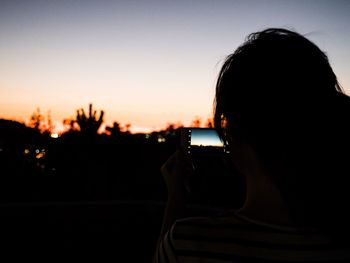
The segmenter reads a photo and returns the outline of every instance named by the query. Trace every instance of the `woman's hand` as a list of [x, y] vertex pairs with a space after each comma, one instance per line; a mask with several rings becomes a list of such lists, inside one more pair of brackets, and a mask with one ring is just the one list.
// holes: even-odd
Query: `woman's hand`
[[161, 171], [165, 181], [168, 191], [169, 197], [183, 195], [190, 192], [190, 180], [193, 175], [194, 171], [193, 166], [191, 162], [186, 154], [179, 150], [178, 150], [167, 160], [161, 168]]
[[162, 228], [160, 236], [161, 241], [165, 234], [170, 228], [177, 219], [182, 218], [186, 215], [186, 198], [189, 192], [189, 181], [193, 174], [193, 166], [188, 157], [182, 152], [178, 150], [167, 160], [161, 168], [161, 171], [165, 181], [167, 187], [168, 193], [168, 199], [165, 211]]

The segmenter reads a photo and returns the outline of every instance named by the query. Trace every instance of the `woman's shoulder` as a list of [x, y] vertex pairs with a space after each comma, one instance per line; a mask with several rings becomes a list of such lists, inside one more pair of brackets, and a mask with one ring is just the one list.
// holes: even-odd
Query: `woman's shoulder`
[[350, 259], [350, 254], [348, 248], [334, 244], [330, 239], [311, 229], [304, 229], [274, 225], [268, 224], [250, 219], [235, 213], [232, 213], [218, 217], [195, 217], [177, 220], [169, 233], [169, 243], [175, 255], [177, 255], [179, 262], [186, 262], [191, 259], [201, 260], [208, 258], [218, 260], [240, 260], [263, 259], [269, 262], [272, 260], [284, 260], [288, 258], [295, 261], [317, 259], [322, 260], [326, 259], [333, 260], [337, 260]]
[[241, 214], [235, 210], [231, 210], [215, 216], [190, 217], [182, 219], [177, 220], [174, 225], [174, 228], [183, 227], [213, 228], [229, 228], [244, 229], [246, 230], [250, 229], [252, 230], [269, 231], [302, 232], [309, 232], [313, 230], [307, 229], [302, 229], [297, 227], [289, 226], [285, 226], [273, 224], [266, 223], [261, 221], [250, 218]]
[[182, 232], [198, 231], [202, 233], [218, 233], [225, 232], [225, 234], [229, 234], [236, 235], [238, 232], [247, 236], [259, 234], [261, 236], [265, 234], [266, 236], [271, 235], [275, 235], [288, 237], [293, 236], [299, 236], [304, 238], [308, 236], [317, 237], [325, 239], [324, 235], [320, 234], [316, 229], [308, 227], [303, 227], [288, 225], [282, 225], [270, 223], [255, 219], [241, 214], [239, 211], [233, 210], [215, 216], [190, 217], [177, 220], [172, 227], [172, 232], [176, 234]]
[[305, 228], [290, 226], [271, 224], [253, 219], [240, 214], [234, 211], [219, 216], [211, 217], [193, 217], [177, 220], [171, 229], [169, 237], [174, 241], [174, 245], [181, 245], [185, 243], [188, 245], [199, 242], [205, 241], [211, 244], [234, 244], [240, 246], [246, 246], [277, 248], [281, 247], [289, 249], [292, 247], [296, 249], [303, 246], [307, 247], [322, 248], [320, 247], [339, 246], [334, 244], [333, 240], [327, 236], [312, 228]]
[[236, 213], [231, 212], [229, 213], [225, 213], [215, 216], [198, 216], [185, 218], [177, 220], [174, 224], [176, 228], [179, 227], [195, 227], [206, 228], [204, 227], [211, 228], [230, 227], [241, 226], [239, 227], [250, 225], [250, 223], [243, 220], [236, 215]]

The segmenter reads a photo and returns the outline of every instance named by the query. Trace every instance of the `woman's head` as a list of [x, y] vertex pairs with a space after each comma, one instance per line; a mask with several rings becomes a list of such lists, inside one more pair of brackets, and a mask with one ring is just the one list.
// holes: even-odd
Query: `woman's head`
[[[331, 178], [329, 173], [334, 172], [333, 165], [340, 165], [340, 149], [345, 137], [344, 131], [350, 131], [349, 126], [345, 120], [349, 106], [349, 98], [344, 95], [325, 53], [320, 50], [317, 46], [300, 34], [289, 30], [272, 28], [249, 35], [246, 41], [232, 55], [228, 56], [220, 72], [217, 83], [214, 110], [214, 120], [215, 126], [221, 136], [233, 137], [247, 143], [258, 153], [266, 167], [284, 166], [287, 170], [284, 175], [274, 175], [272, 179], [281, 190], [296, 217], [304, 217], [305, 211], [309, 209], [322, 194]], [[336, 177], [332, 176], [335, 180], [343, 180], [342, 171]], [[310, 194], [310, 187], [314, 187], [315, 195]], [[333, 186], [328, 189], [335, 194]], [[325, 197], [322, 202], [330, 201]], [[300, 220], [308, 221], [307, 217]], [[325, 162], [329, 164], [322, 167]]]
[[220, 131], [222, 127], [222, 119], [226, 120], [228, 124], [239, 126], [244, 129], [248, 122], [267, 120], [280, 113], [289, 113], [297, 108], [308, 105], [321, 96], [326, 97], [342, 92], [341, 88], [325, 54], [314, 44], [303, 36], [295, 32], [284, 29], [277, 29], [273, 28], [250, 34], [245, 42], [232, 55], [228, 56], [220, 72], [217, 82], [215, 104], [215, 125]]

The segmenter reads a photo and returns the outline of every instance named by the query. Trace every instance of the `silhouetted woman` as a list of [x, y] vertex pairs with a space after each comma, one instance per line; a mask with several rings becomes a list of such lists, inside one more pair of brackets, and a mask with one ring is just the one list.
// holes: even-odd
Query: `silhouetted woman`
[[326, 55], [317, 46], [300, 34], [284, 29], [272, 28], [248, 35], [246, 42], [227, 58], [220, 72], [217, 83], [214, 110], [215, 126], [221, 137], [230, 143], [232, 163], [246, 179], [246, 199], [243, 207], [222, 217], [182, 218], [186, 199], [186, 183], [192, 172], [184, 155], [180, 152], [175, 153], [163, 166], [162, 170], [168, 189], [168, 202], [160, 240], [155, 259], [156, 262], [328, 262], [350, 261], [349, 228], [350, 219], [348, 215], [350, 190], [349, 186], [350, 168], [350, 98], [344, 94], [330, 65]]

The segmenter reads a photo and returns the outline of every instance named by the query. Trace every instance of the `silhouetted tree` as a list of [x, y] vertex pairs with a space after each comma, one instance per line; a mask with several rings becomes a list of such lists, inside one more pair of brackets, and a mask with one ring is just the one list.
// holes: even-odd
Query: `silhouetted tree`
[[47, 125], [46, 132], [47, 130], [50, 134], [52, 132], [55, 126], [54, 125], [52, 121], [51, 113], [50, 109], [48, 112], [47, 119]]
[[180, 122], [176, 122], [178, 123], [168, 123], [164, 131], [164, 132], [167, 136], [171, 135], [169, 136], [173, 136], [175, 135], [177, 130], [183, 127], [183, 124]]
[[100, 115], [97, 119], [97, 110], [93, 111], [93, 107], [92, 104], [89, 104], [89, 114], [87, 117], [86, 115], [83, 108], [77, 111], [76, 123], [78, 124], [82, 133], [92, 135], [97, 133], [103, 121], [104, 111], [102, 110], [100, 111]]
[[200, 117], [196, 116], [194, 120], [192, 121], [191, 126], [195, 128], [197, 128], [201, 127], [201, 125], [202, 121]]
[[130, 133], [130, 130], [131, 124], [126, 124], [124, 127], [124, 132], [129, 133]]
[[174, 133], [175, 129], [175, 125], [171, 123], [168, 123], [168, 124], [165, 130], [167, 133], [172, 133], [170, 134]]
[[36, 144], [40, 142], [41, 136], [39, 130], [28, 127], [25, 124], [10, 120], [0, 119], [0, 147], [4, 145], [19, 145], [23, 148], [25, 144]]
[[30, 122], [29, 126], [35, 129], [36, 130], [40, 131], [40, 129], [44, 120], [44, 118], [42, 114], [40, 112], [40, 108], [36, 108], [38, 109], [32, 114], [30, 118]]
[[119, 137], [121, 134], [121, 128], [119, 123], [118, 122], [114, 122], [112, 127], [107, 126], [106, 129], [108, 131], [109, 131], [111, 136], [115, 137]]
[[205, 126], [207, 128], [213, 128], [213, 119], [212, 118], [208, 118], [206, 123]]

